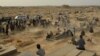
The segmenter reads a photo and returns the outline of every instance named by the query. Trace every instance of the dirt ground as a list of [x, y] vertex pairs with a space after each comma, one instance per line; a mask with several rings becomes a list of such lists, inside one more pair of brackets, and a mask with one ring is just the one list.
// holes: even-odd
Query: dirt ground
[[[0, 44], [3, 44], [7, 46], [13, 45], [17, 47], [15, 48], [17, 48], [19, 52], [28, 51], [30, 51], [34, 53], [37, 51], [36, 46], [37, 42], [38, 44], [39, 42], [46, 51], [46, 54], [48, 54], [54, 50], [60, 48], [60, 47], [66, 45], [64, 44], [69, 43], [70, 37], [58, 40], [48, 41], [46, 39], [46, 33], [50, 31], [54, 31], [55, 34], [56, 29], [53, 27], [41, 28], [43, 27], [28, 27], [23, 31], [19, 32], [15, 32], [12, 34], [8, 36], [0, 36]], [[0, 16], [14, 16], [20, 14], [27, 14], [33, 16], [36, 14], [40, 14], [44, 16], [43, 18], [53, 20], [50, 18], [53, 18], [50, 16], [54, 16], [52, 17], [55, 18], [58, 17], [54, 14], [57, 14], [59, 12], [65, 12], [66, 14], [67, 15], [68, 15], [70, 19], [72, 24], [77, 27], [79, 26], [78, 24], [80, 23], [76, 20], [76, 16], [80, 16], [83, 15], [87, 16], [87, 18], [91, 20], [94, 17], [98, 17], [100, 20], [100, 8], [98, 7], [84, 7], [86, 8], [82, 7], [83, 8], [79, 7], [78, 8], [74, 7], [70, 8], [54, 7], [38, 7], [40, 8], [36, 7], [37, 8], [31, 7], [1, 7], [0, 10]], [[100, 22], [99, 20], [98, 27], [97, 25], [94, 29], [94, 33], [89, 33], [87, 30], [86, 35], [85, 37], [84, 35], [84, 38], [86, 42], [86, 49], [96, 52], [99, 56], [100, 54]], [[92, 43], [88, 41], [87, 42], [88, 38], [92, 38], [93, 43], [92, 41]], [[75, 14], [75, 11], [82, 11], [82, 13], [79, 13]], [[76, 33], [77, 37], [79, 37], [80, 31]]]

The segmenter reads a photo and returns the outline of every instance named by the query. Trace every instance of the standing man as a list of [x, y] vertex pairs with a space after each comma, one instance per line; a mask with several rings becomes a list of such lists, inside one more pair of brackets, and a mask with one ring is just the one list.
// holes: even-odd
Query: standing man
[[45, 50], [41, 48], [40, 44], [37, 44], [37, 48], [39, 50], [35, 53], [39, 56], [45, 56]]
[[9, 33], [9, 25], [7, 23], [5, 31], [6, 35], [10, 34]]
[[81, 32], [82, 37], [83, 36], [85, 36], [85, 31], [83, 29]]
[[90, 26], [89, 32], [92, 33], [94, 32], [93, 27], [94, 26]]

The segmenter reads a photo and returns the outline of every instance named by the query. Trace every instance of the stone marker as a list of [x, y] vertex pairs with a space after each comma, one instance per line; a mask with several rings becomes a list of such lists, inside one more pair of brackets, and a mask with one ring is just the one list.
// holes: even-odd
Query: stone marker
[[[24, 51], [26, 52], [23, 52], [17, 56], [33, 56], [32, 52]], [[35, 54], [34, 56], [36, 56]]]
[[11, 47], [5, 47], [4, 50], [3, 49], [0, 53], [0, 56], [10, 56], [16, 53], [17, 53], [17, 49], [13, 46], [9, 46]]

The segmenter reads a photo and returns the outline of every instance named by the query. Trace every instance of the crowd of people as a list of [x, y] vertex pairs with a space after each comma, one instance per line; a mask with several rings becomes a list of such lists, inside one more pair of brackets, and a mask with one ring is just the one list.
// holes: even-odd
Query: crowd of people
[[25, 16], [23, 16], [19, 15], [21, 16], [12, 17], [8, 16], [10, 17], [2, 17], [0, 20], [0, 33], [4, 33], [5, 35], [9, 35], [9, 31], [14, 32], [12, 31], [16, 31], [20, 30], [18, 31], [25, 30], [27, 26], [30, 27], [31, 25], [35, 26], [39, 26], [37, 25], [45, 27], [50, 25], [51, 23], [49, 20], [43, 19], [41, 15], [36, 15], [32, 18], [29, 18], [29, 15]]
[[[86, 50], [85, 46], [86, 42], [84, 38], [85, 34], [85, 32], [86, 31], [82, 30], [79, 37], [79, 40], [76, 41], [74, 37], [72, 37], [72, 41], [73, 43], [72, 44], [76, 46], [76, 49], [81, 50]], [[41, 49], [41, 45], [39, 44], [37, 44], [37, 49], [39, 50], [35, 53], [40, 56], [45, 56], [45, 51], [42, 47]], [[49, 34], [52, 35], [52, 33]], [[51, 37], [50, 35], [49, 38]]]
[[[25, 18], [15, 18], [17, 19], [10, 17], [5, 17], [7, 18], [3, 17], [2, 18], [1, 20], [0, 18], [0, 32], [5, 33], [7, 35], [9, 35], [9, 30], [14, 31], [19, 30], [23, 30], [27, 27], [25, 26], [31, 26], [31, 24], [34, 26], [39, 26], [37, 25], [41, 26], [46, 27], [53, 24], [52, 23], [52, 22], [48, 20], [44, 19], [43, 19], [41, 15], [36, 15], [34, 18], [30, 19], [29, 16], [30, 15], [26, 16]], [[85, 35], [86, 35], [85, 30], [82, 30], [80, 34], [80, 35], [79, 39], [80, 38], [77, 42], [75, 39], [75, 35], [76, 29], [75, 27], [71, 27], [71, 24], [69, 23], [71, 23], [67, 16], [65, 14], [59, 13], [58, 17], [59, 16], [57, 19], [57, 22], [55, 22], [54, 27], [55, 25], [58, 31], [56, 34], [57, 35], [63, 36], [61, 35], [67, 36], [71, 36], [72, 38], [72, 42], [76, 47], [77, 49], [82, 50], [86, 50], [85, 45], [86, 43], [84, 39]], [[98, 19], [92, 19], [94, 20], [90, 22], [88, 26], [89, 26], [88, 32], [89, 31], [91, 33], [95, 32], [94, 31], [94, 28], [93, 28], [96, 23], [94, 22], [98, 22]], [[40, 44], [37, 44], [37, 49], [39, 50], [35, 53], [40, 56], [45, 56], [45, 50], [42, 48]], [[55, 36], [52, 31], [49, 33], [47, 33], [46, 40], [50, 39], [55, 37]], [[60, 28], [63, 28], [64, 30], [62, 34], [60, 32]], [[27, 23], [28, 22], [30, 23]]]

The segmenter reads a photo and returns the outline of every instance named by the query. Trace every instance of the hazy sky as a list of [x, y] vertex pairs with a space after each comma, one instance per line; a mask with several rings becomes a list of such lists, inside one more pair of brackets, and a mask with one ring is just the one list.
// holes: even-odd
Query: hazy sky
[[72, 5], [100, 5], [100, 0], [0, 0], [0, 5], [3, 6], [38, 6], [42, 5], [40, 6], [45, 5], [61, 5], [65, 4]]

